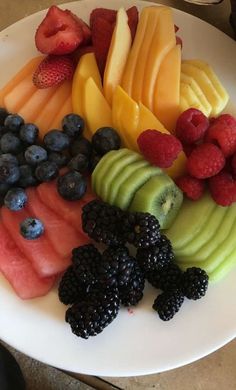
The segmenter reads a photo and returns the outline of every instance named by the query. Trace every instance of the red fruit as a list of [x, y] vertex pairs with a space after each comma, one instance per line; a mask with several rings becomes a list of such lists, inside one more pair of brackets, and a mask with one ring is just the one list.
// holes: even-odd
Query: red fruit
[[43, 60], [39, 65], [35, 71], [33, 75], [33, 81], [34, 85], [38, 88], [48, 88], [62, 83], [63, 81], [71, 79], [73, 76], [75, 68], [75, 64], [73, 59], [69, 56], [54, 56], [50, 55], [43, 59]]
[[69, 10], [63, 10], [56, 6], [51, 6], [42, 22], [38, 27], [35, 36], [35, 43], [38, 50], [45, 54], [64, 55], [72, 52], [80, 45], [85, 44], [91, 39], [91, 33], [89, 27], [80, 19]]
[[209, 179], [209, 186], [210, 192], [212, 197], [216, 203], [222, 206], [229, 206], [236, 201], [236, 183], [234, 179], [233, 180], [232, 175], [226, 172], [220, 172], [220, 173], [213, 177]]
[[179, 28], [177, 25], [174, 25], [175, 31], [175, 33], [178, 32]]
[[113, 24], [115, 23], [116, 19], [117, 12], [118, 11], [109, 9], [103, 8], [97, 8], [93, 10], [90, 15], [90, 26], [92, 30], [93, 28], [94, 21], [98, 18], [101, 18], [107, 21], [108, 23]]
[[92, 31], [92, 41], [95, 55], [100, 73], [103, 75], [105, 69], [106, 61], [111, 41], [114, 28], [114, 25], [109, 23], [108, 21], [102, 18], [99, 17], [93, 20]]
[[94, 52], [94, 49], [92, 45], [87, 45], [89, 46], [84, 46], [80, 47], [77, 49], [76, 50], [73, 54], [73, 58], [75, 63], [78, 64], [78, 63], [80, 59], [84, 54]]
[[176, 181], [177, 186], [182, 190], [187, 197], [193, 200], [198, 200], [203, 194], [205, 188], [205, 184], [203, 180], [200, 180], [190, 176], [191, 175], [184, 175], [186, 176], [179, 177]]
[[189, 144], [182, 144], [184, 152], [185, 153], [188, 158], [194, 149], [195, 149], [196, 145], [192, 144], [191, 145]]
[[232, 157], [230, 167], [233, 175], [236, 179], [236, 152]]
[[234, 124], [230, 118], [228, 121], [227, 117], [224, 121], [224, 119], [216, 119], [213, 123], [208, 129], [206, 133], [205, 140], [206, 142], [210, 142], [214, 143], [219, 146], [223, 153], [225, 157], [229, 157], [230, 156], [236, 152], [236, 120]]
[[176, 36], [176, 45], [180, 45], [182, 50], [183, 47], [183, 43], [182, 39], [178, 36]]
[[138, 10], [136, 6], [134, 6], [130, 8], [125, 12], [127, 12], [128, 20], [128, 24], [130, 28], [132, 39], [133, 41], [135, 36], [138, 22], [139, 18], [139, 15]]
[[177, 137], [184, 143], [188, 144], [192, 144], [201, 140], [203, 137], [209, 125], [208, 118], [199, 110], [194, 108], [190, 108], [182, 113], [179, 117], [176, 124], [176, 128], [175, 132]]
[[179, 140], [174, 136], [170, 134], [164, 134], [156, 130], [146, 130], [140, 134], [137, 140], [138, 145], [141, 152], [147, 160], [151, 162], [151, 164], [156, 165], [161, 168], [167, 168], [171, 166], [178, 155], [182, 150], [182, 146]]
[[196, 147], [193, 151], [188, 158], [187, 163], [187, 169], [190, 175], [199, 179], [203, 179], [211, 177], [215, 175], [220, 172], [223, 168], [225, 164], [225, 160], [224, 156], [222, 152], [216, 145], [208, 143], [204, 143]]
[[232, 115], [228, 114], [223, 114], [221, 115], [218, 117], [213, 119], [215, 119], [215, 123], [220, 123], [218, 122], [228, 125], [236, 126], [236, 117], [235, 119]]

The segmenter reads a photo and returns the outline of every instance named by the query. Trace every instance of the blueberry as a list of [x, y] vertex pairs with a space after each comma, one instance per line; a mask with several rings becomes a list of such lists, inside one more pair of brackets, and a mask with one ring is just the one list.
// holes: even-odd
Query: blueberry
[[0, 125], [0, 137], [1, 139], [3, 135], [8, 132], [8, 130], [4, 125]]
[[1, 138], [0, 144], [1, 146], [1, 150], [5, 153], [11, 153], [15, 154], [19, 153], [22, 147], [21, 140], [20, 142], [19, 138], [10, 132], [6, 132]]
[[12, 184], [16, 183], [19, 179], [20, 175], [19, 167], [9, 162], [1, 162], [1, 159], [0, 161], [0, 182], [3, 183], [8, 184]]
[[0, 156], [0, 164], [8, 163], [14, 165], [18, 166], [18, 161], [17, 157], [9, 153], [5, 153], [1, 155]]
[[35, 175], [38, 180], [42, 182], [46, 182], [50, 181], [54, 179], [58, 176], [59, 170], [58, 172], [58, 167], [54, 162], [46, 161], [38, 165], [35, 171]]
[[75, 171], [67, 173], [66, 174], [58, 178], [57, 187], [59, 193], [62, 197], [63, 198], [67, 200], [78, 200], [82, 198], [86, 191], [87, 187], [86, 181], [85, 178], [78, 172]]
[[89, 171], [92, 173], [99, 161], [101, 160], [102, 156], [98, 154], [95, 152], [93, 152], [90, 158]]
[[70, 143], [70, 139], [68, 135], [59, 130], [51, 130], [45, 135], [43, 140], [45, 145], [47, 149], [51, 151], [60, 152], [68, 148]]
[[3, 126], [6, 118], [9, 114], [5, 108], [0, 108], [0, 125]]
[[27, 196], [25, 192], [22, 188], [13, 188], [9, 190], [5, 196], [4, 201], [4, 205], [8, 208], [13, 211], [17, 211], [23, 208], [27, 201]]
[[5, 183], [0, 183], [0, 196], [5, 196], [9, 189], [10, 189], [10, 185]]
[[38, 219], [30, 217], [28, 217], [20, 223], [20, 232], [22, 236], [26, 239], [31, 240], [36, 239], [42, 235], [44, 231], [44, 226], [42, 222]]
[[90, 156], [92, 152], [92, 146], [90, 141], [83, 137], [79, 137], [78, 139], [74, 140], [71, 144], [70, 148], [70, 152], [72, 156], [76, 156], [77, 154], [81, 153], [88, 157], [90, 157]]
[[24, 142], [30, 145], [34, 144], [37, 140], [39, 132], [39, 130], [37, 126], [33, 124], [29, 123], [22, 125], [20, 129], [20, 139]]
[[10, 131], [15, 132], [19, 132], [20, 128], [24, 123], [24, 121], [22, 117], [16, 114], [11, 114], [7, 116], [4, 122], [4, 124]]
[[20, 166], [19, 165], [20, 177], [18, 183], [19, 186], [23, 188], [26, 188], [31, 186], [35, 186], [37, 183], [37, 181], [34, 175], [33, 167], [29, 165], [25, 164]]
[[68, 165], [69, 169], [77, 171], [82, 173], [88, 170], [89, 162], [88, 158], [84, 155], [80, 153], [81, 154], [79, 154], [71, 159]]
[[98, 154], [103, 155], [110, 151], [111, 150], [115, 150], [119, 149], [121, 144], [121, 140], [116, 130], [110, 127], [102, 127], [96, 131], [92, 138], [92, 145], [94, 149]]
[[63, 130], [68, 136], [73, 138], [81, 135], [84, 129], [84, 121], [82, 117], [76, 114], [69, 114], [65, 116], [62, 121], [62, 128]]
[[57, 152], [50, 152], [48, 155], [48, 160], [55, 163], [59, 168], [66, 166], [68, 162], [68, 157], [65, 155], [61, 153]]
[[47, 152], [43, 147], [36, 145], [32, 145], [28, 147], [25, 152], [25, 158], [27, 163], [31, 165], [36, 165], [42, 162], [47, 160]]

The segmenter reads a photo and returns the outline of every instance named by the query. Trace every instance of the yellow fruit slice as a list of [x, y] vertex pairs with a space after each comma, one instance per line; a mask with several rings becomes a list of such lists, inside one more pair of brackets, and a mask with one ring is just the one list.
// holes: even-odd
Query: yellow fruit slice
[[180, 111], [181, 113], [187, 110], [188, 108], [189, 110], [189, 105], [187, 100], [186, 99], [186, 98], [181, 95], [180, 96]]
[[[212, 109], [211, 105], [210, 104], [203, 93], [201, 89], [194, 79], [193, 78], [182, 73], [181, 74], [181, 78], [180, 76], [181, 83], [189, 85], [191, 87], [195, 94], [198, 98], [200, 102], [202, 107], [201, 110], [207, 117], [210, 116]], [[181, 107], [181, 111], [185, 111], [183, 110], [182, 109], [182, 105]], [[184, 97], [179, 97], [182, 98]]]
[[135, 67], [132, 85], [132, 90], [131, 95], [134, 100], [138, 102], [142, 99], [143, 85], [145, 73], [145, 68], [146, 60], [150, 54], [151, 48], [152, 43], [153, 39], [158, 39], [155, 35], [156, 29], [158, 22], [160, 14], [164, 7], [151, 7], [147, 8], [148, 16], [147, 24], [140, 48], [138, 56], [138, 60]]
[[188, 106], [188, 108], [195, 108], [202, 111], [202, 106], [200, 101], [197, 96], [194, 92], [190, 85], [182, 83], [180, 85], [180, 94], [186, 99]]
[[203, 92], [206, 98], [209, 102], [211, 104], [212, 108], [211, 116], [213, 116], [217, 115], [223, 110], [225, 106], [224, 103], [215, 88], [211, 81], [204, 71], [185, 61], [184, 64], [182, 61], [182, 64], [181, 69], [183, 73], [193, 78], [199, 86]]
[[222, 100], [222, 105], [223, 103], [225, 107], [226, 106], [229, 100], [229, 96], [226, 90], [223, 86], [216, 74], [212, 68], [209, 64], [203, 61], [197, 60], [189, 60], [185, 62], [191, 64], [204, 71], [205, 73], [211, 81]]
[[123, 74], [121, 85], [126, 92], [127, 92], [129, 96], [131, 96], [133, 80], [135, 70], [137, 62], [139, 58], [139, 54], [141, 46], [143, 41], [148, 19], [149, 11], [150, 13], [150, 8], [154, 8], [152, 7], [145, 7], [141, 12], [135, 36], [125, 67]]
[[83, 97], [83, 106], [84, 114], [87, 126], [92, 135], [94, 134], [98, 128], [106, 126], [112, 126], [112, 114], [111, 109], [105, 98], [95, 82], [91, 76], [86, 81], [84, 86]]
[[170, 132], [174, 132], [176, 121], [180, 113], [180, 83], [181, 61], [181, 49], [180, 45], [176, 45], [175, 47], [171, 49], [162, 62], [160, 68], [156, 81], [153, 99], [154, 99], [154, 112], [157, 117], [164, 125]]
[[32, 81], [32, 74], [30, 74], [12, 88], [3, 98], [4, 104], [8, 111], [14, 113], [18, 113], [20, 109], [25, 103], [33, 94], [37, 89], [34, 85]]
[[153, 112], [153, 99], [155, 88], [155, 84], [160, 67], [163, 60], [168, 52], [176, 45], [176, 41], [172, 14], [172, 10], [169, 8], [167, 8], [162, 10], [159, 16], [159, 20], [156, 27], [153, 39], [150, 46], [150, 50], [147, 57], [139, 59], [145, 64], [144, 78], [143, 83], [142, 103]]
[[98, 68], [94, 53], [85, 53], [80, 59], [74, 74], [72, 85], [72, 104], [73, 112], [79, 115], [83, 116], [83, 101], [82, 101], [84, 85], [86, 81], [91, 76], [98, 87], [102, 92], [102, 86], [101, 77]]
[[112, 104], [112, 100], [113, 94], [116, 88], [121, 82], [123, 74], [128, 57], [132, 41], [131, 32], [128, 23], [128, 17], [126, 12], [124, 8], [120, 8], [117, 13], [115, 28], [113, 33], [111, 42], [108, 54], [104, 73], [103, 84], [104, 90], [104, 94], [107, 100], [110, 105]]
[[164, 169], [165, 172], [173, 179], [175, 179], [183, 175], [186, 171], [186, 165], [187, 159], [185, 154], [182, 150], [182, 152], [180, 152], [177, 158], [174, 162], [170, 168]]

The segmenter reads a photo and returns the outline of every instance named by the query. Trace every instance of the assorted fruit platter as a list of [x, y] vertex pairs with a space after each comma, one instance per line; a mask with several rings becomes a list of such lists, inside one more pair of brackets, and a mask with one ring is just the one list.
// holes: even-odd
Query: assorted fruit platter
[[75, 335], [87, 339], [107, 331], [107, 327], [127, 309], [131, 314], [141, 306], [148, 292], [144, 292], [145, 285], [152, 285], [156, 297], [149, 305], [149, 310], [155, 314], [157, 323], [179, 317], [184, 301], [194, 312], [194, 302], [202, 298], [235, 267], [236, 259], [236, 119], [228, 109], [230, 97], [213, 66], [203, 58], [182, 56], [185, 40], [181, 38], [181, 25], [175, 25], [172, 9], [164, 6], [148, 5], [139, 9], [134, 5], [114, 9], [97, 7], [90, 9], [87, 19], [69, 9], [51, 6], [33, 32], [36, 53], [0, 88], [0, 270], [19, 298], [34, 303], [36, 298], [47, 299], [49, 292], [56, 292], [58, 308], [65, 306], [65, 321]]

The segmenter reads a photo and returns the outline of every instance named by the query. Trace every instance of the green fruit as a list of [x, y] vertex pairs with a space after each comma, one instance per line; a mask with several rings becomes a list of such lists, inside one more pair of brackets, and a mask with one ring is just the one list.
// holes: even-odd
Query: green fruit
[[165, 233], [171, 242], [175, 252], [176, 251], [182, 248], [194, 238], [202, 229], [207, 221], [209, 216], [216, 205], [209, 194], [205, 194], [204, 196], [197, 201], [192, 201], [185, 198], [181, 208], [181, 212], [177, 216], [173, 224]]
[[92, 174], [92, 188], [96, 194], [100, 196], [101, 189], [106, 172], [108, 171], [111, 164], [117, 160], [118, 160], [130, 152], [129, 150], [124, 148], [125, 149], [113, 150], [104, 155], [97, 165], [96, 166]]
[[215, 282], [218, 281], [228, 274], [231, 270], [233, 268], [236, 266], [236, 249], [234, 249], [231, 253], [224, 261], [224, 262], [219, 265], [215, 270], [210, 273], [210, 280]]
[[164, 174], [163, 175], [155, 176], [151, 178], [137, 191], [131, 204], [129, 210], [134, 211], [147, 212], [153, 215], [158, 219], [161, 229], [165, 229], [169, 227], [175, 218], [181, 206], [183, 199], [183, 194], [170, 178], [170, 177]]
[[207, 243], [211, 240], [215, 241], [214, 236], [220, 227], [228, 208], [216, 206], [212, 211], [207, 221], [200, 232], [189, 242], [179, 250], [176, 250], [176, 257], [182, 261], [186, 263], [188, 258], [190, 262], [197, 261], [203, 260], [199, 257], [198, 252], [202, 247], [203, 245], [207, 245]]
[[148, 166], [149, 164], [147, 161], [142, 159], [141, 161], [136, 161], [131, 164], [127, 166], [117, 175], [115, 177], [110, 184], [110, 187], [108, 195], [107, 200], [108, 203], [113, 205], [118, 192], [121, 185], [125, 180], [133, 175], [135, 171], [136, 171], [140, 168], [142, 168]]
[[139, 162], [142, 161], [143, 163], [143, 159], [141, 155], [135, 152], [131, 151], [127, 149], [128, 153], [122, 155], [119, 159], [112, 160], [114, 161], [107, 160], [108, 169], [105, 171], [102, 178], [100, 176], [101, 183], [99, 195], [103, 201], [110, 203], [108, 200], [109, 195], [110, 191], [112, 188], [112, 182], [116, 183], [116, 177], [120, 174], [122, 174], [129, 165], [135, 162]]
[[121, 184], [116, 197], [114, 201], [114, 204], [124, 210], [128, 209], [136, 192], [152, 177], [156, 175], [162, 174], [162, 170], [156, 167], [148, 165], [148, 166], [141, 168], [136, 171]]

